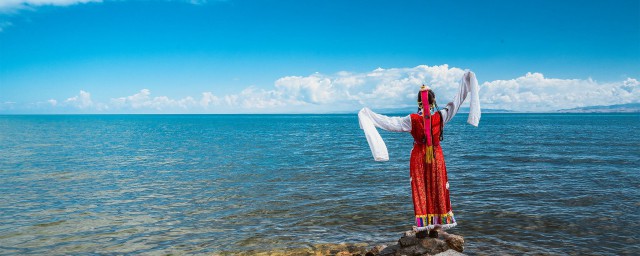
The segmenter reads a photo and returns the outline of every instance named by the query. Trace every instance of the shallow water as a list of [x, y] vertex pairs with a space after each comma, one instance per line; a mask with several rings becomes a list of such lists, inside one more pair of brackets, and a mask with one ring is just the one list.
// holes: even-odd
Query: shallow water
[[[393, 242], [413, 225], [408, 164], [413, 139], [407, 133], [380, 132], [390, 150], [390, 162], [374, 162], [355, 115], [64, 115], [60, 116], [0, 116], [0, 254], [149, 253], [207, 253], [313, 247], [320, 244], [365, 242], [371, 244]], [[514, 254], [631, 255], [640, 253], [640, 164], [640, 114], [485, 114], [478, 129], [466, 124], [462, 114], [446, 126], [443, 146], [448, 169], [452, 203], [459, 225], [450, 232], [465, 236], [467, 254]]]

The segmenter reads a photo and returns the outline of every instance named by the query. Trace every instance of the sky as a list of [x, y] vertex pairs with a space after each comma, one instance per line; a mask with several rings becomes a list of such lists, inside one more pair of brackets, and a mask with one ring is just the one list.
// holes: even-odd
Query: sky
[[453, 98], [463, 73], [468, 70], [475, 72], [480, 85], [481, 107], [528, 112], [541, 112], [578, 107], [635, 103], [640, 101], [640, 1], [484, 1], [298, 0], [172, 0], [153, 1], [116, 0], [0, 0], [0, 114], [131, 113], [334, 113], [355, 112], [366, 105], [374, 110], [414, 106], [417, 91], [424, 82], [436, 92], [438, 103], [444, 105]]

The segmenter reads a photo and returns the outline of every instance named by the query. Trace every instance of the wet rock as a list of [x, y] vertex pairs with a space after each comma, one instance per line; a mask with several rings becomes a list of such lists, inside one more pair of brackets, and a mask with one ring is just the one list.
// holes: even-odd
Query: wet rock
[[399, 251], [400, 255], [423, 255], [427, 253], [428, 251], [427, 249], [419, 245], [413, 245], [415, 246], [406, 247]]
[[377, 245], [371, 249], [372, 250], [368, 252], [366, 256], [373, 256], [378, 255], [388, 246], [384, 245]]
[[412, 230], [408, 231], [405, 231], [403, 237], [414, 236], [415, 238], [416, 231]]
[[314, 246], [310, 249], [312, 253], [302, 254], [295, 254], [293, 253], [288, 255], [307, 255], [322, 256], [329, 255], [352, 256], [359, 255], [361, 256], [366, 254], [367, 250], [368, 244], [362, 243], [350, 244], [344, 243], [339, 244], [318, 244]]
[[459, 252], [463, 252], [464, 248], [464, 239], [462, 236], [447, 234], [445, 241], [449, 247], [449, 248], [454, 249], [454, 250]]
[[395, 256], [397, 251], [401, 248], [400, 245], [396, 244], [384, 248], [378, 255], [381, 256]]
[[436, 255], [443, 256], [459, 256], [464, 254], [460, 253], [464, 248], [464, 240], [462, 236], [448, 234], [442, 231], [439, 238], [428, 238], [420, 239], [415, 237], [415, 231], [408, 231], [399, 239], [397, 244], [386, 247], [377, 252], [374, 250], [370, 251], [372, 255], [389, 256], [399, 256], [403, 255], [410, 256]]
[[439, 253], [433, 256], [465, 256], [465, 254], [458, 252], [452, 249], [450, 249], [444, 252], [440, 253]]
[[402, 247], [408, 247], [414, 245], [415, 245], [419, 242], [417, 238], [414, 236], [404, 236], [399, 239], [398, 244]]
[[446, 242], [440, 239], [434, 238], [425, 238], [427, 239], [423, 239], [420, 241], [420, 245], [426, 250], [426, 253], [431, 254], [435, 254], [443, 252], [449, 249], [450, 249], [446, 243]]

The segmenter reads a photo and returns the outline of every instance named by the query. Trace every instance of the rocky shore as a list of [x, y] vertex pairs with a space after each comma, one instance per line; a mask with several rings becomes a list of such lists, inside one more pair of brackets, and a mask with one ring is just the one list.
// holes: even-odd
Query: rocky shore
[[460, 236], [446, 233], [441, 231], [438, 238], [416, 238], [415, 231], [406, 231], [396, 244], [379, 245], [371, 246], [367, 244], [323, 244], [317, 245], [312, 248], [304, 248], [279, 251], [259, 252], [255, 251], [247, 252], [235, 252], [223, 253], [219, 255], [250, 255], [273, 256], [305, 255], [322, 256], [328, 255], [343, 256], [464, 256], [463, 252], [464, 248], [464, 239]]
[[424, 256], [428, 255], [449, 256], [465, 255], [462, 253], [464, 249], [464, 239], [460, 236], [451, 234], [441, 231], [438, 238], [416, 238], [415, 231], [407, 231], [399, 240], [396, 244], [382, 248], [376, 248], [364, 255], [379, 256], [399, 256], [403, 255], [410, 256]]

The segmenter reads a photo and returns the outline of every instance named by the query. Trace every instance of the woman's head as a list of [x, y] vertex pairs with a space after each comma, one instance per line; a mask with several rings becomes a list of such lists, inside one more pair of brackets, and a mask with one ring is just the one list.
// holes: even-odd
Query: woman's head
[[422, 91], [426, 90], [428, 93], [428, 101], [427, 105], [429, 106], [429, 110], [430, 109], [435, 106], [437, 107], [437, 105], [435, 99], [435, 94], [434, 92], [423, 85], [422, 89], [418, 92], [418, 96], [417, 100], [419, 109], [423, 109], [424, 105], [422, 101]]

